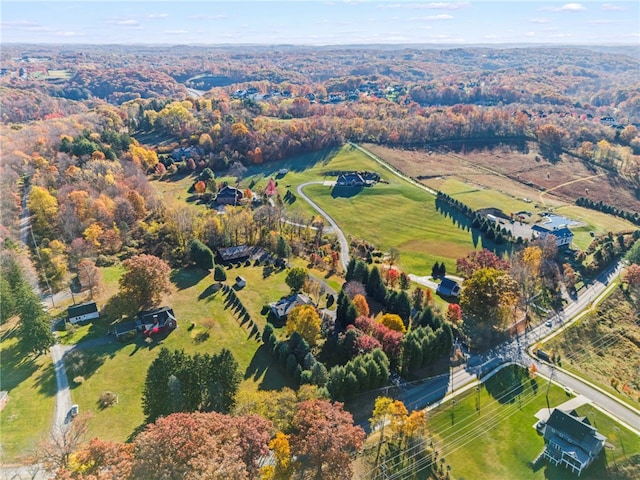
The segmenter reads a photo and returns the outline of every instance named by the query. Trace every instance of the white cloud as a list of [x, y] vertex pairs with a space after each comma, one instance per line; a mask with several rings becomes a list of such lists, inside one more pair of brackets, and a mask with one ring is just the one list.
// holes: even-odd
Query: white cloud
[[173, 35], [181, 35], [189, 33], [188, 32], [188, 31], [183, 29], [180, 29], [176, 30], [164, 30], [163, 32], [164, 34]]
[[531, 31], [525, 34], [525, 36], [530, 37], [534, 37], [536, 36], [535, 32]]
[[614, 23], [617, 23], [612, 20], [602, 19], [595, 19], [597, 20], [588, 21], [587, 23], [591, 25], [606, 25]]
[[15, 21], [9, 21], [1, 22], [0, 24], [2, 28], [23, 27], [29, 27], [38, 26], [39, 24], [35, 22], [31, 21], [23, 20], [19, 20]]
[[140, 24], [140, 22], [136, 20], [132, 19], [128, 19], [124, 20], [120, 20], [115, 22], [117, 25], [128, 26], [139, 26]]
[[158, 19], [167, 18], [170, 16], [166, 13], [160, 13], [158, 14], [151, 14], [147, 15], [147, 18], [150, 19]]
[[446, 14], [438, 14], [440, 15], [435, 15], [419, 17], [414, 17], [409, 20], [428, 21], [446, 21], [451, 20], [454, 18], [452, 15]]
[[386, 4], [378, 5], [378, 8], [395, 8], [418, 9], [430, 9], [453, 10], [457, 10], [469, 7], [471, 6], [470, 2], [457, 2], [453, 3], [449, 2], [433, 2], [429, 3], [402, 3]]
[[189, 19], [196, 20], [213, 20], [226, 19], [227, 17], [228, 16], [222, 14], [210, 15], [199, 14], [197, 15], [192, 15], [188, 17]]
[[549, 23], [549, 19], [545, 18], [532, 18], [528, 21], [531, 23], [540, 24], [544, 24]]
[[68, 37], [83, 36], [86, 34], [81, 32], [65, 31], [59, 31], [55, 33], [57, 36]]
[[586, 7], [579, 3], [568, 3], [558, 7], [545, 7], [541, 9], [545, 11], [560, 12], [574, 12], [585, 11]]
[[625, 8], [621, 6], [609, 4], [603, 4], [602, 6], [602, 10], [609, 11], [621, 11], [625, 10]]

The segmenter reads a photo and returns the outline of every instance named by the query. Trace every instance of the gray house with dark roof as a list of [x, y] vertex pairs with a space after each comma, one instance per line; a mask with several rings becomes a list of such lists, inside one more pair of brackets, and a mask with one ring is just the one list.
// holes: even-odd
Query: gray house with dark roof
[[437, 285], [436, 293], [445, 296], [453, 296], [457, 297], [461, 290], [459, 284], [453, 280], [444, 277], [438, 286]]
[[275, 315], [278, 320], [285, 320], [293, 308], [294, 308], [300, 305], [307, 305], [312, 304], [312, 300], [308, 296], [301, 294], [295, 294], [291, 296], [270, 304], [271, 312]]
[[555, 408], [546, 422], [542, 420], [536, 425], [537, 430], [542, 433], [545, 441], [544, 458], [556, 466], [561, 465], [575, 473], [579, 476], [597, 457], [603, 448], [606, 440], [589, 422], [586, 417], [580, 417]]

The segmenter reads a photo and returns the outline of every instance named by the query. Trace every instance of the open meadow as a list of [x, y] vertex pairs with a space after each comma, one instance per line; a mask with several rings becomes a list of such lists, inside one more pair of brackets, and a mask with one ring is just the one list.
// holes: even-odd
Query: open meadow
[[639, 307], [618, 288], [616, 288], [606, 299], [572, 326], [541, 346], [545, 350], [561, 356], [561, 367], [595, 383], [601, 388], [625, 401], [636, 409], [640, 406], [640, 326], [638, 322]]

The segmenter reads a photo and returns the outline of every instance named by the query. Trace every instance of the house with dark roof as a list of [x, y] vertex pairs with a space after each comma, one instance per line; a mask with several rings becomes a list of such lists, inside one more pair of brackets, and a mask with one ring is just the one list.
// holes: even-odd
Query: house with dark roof
[[461, 290], [460, 285], [455, 281], [444, 277], [438, 286], [437, 285], [436, 293], [445, 296], [453, 296], [457, 297]]
[[544, 435], [545, 447], [542, 453], [544, 458], [556, 466], [563, 466], [579, 476], [598, 456], [605, 444], [606, 438], [591, 425], [586, 417], [578, 417], [574, 412], [568, 413], [555, 407], [547, 421], [542, 420], [536, 424], [536, 429]]
[[117, 339], [126, 335], [134, 336], [138, 331], [142, 332], [144, 336], [149, 336], [160, 333], [168, 332], [177, 328], [177, 320], [173, 310], [167, 306], [139, 312], [135, 320], [127, 322], [119, 323], [114, 326], [114, 332]]
[[552, 229], [547, 228], [542, 225], [534, 225], [531, 229], [533, 233], [537, 238], [544, 239], [548, 235], [553, 235], [556, 239], [556, 243], [558, 247], [569, 245], [572, 243], [574, 235], [567, 227], [563, 227]]
[[239, 189], [232, 186], [226, 185], [218, 192], [215, 201], [219, 205], [237, 205], [243, 197], [243, 192]]
[[73, 324], [94, 319], [99, 318], [99, 314], [97, 306], [95, 302], [87, 302], [81, 304], [75, 305], [68, 307], [67, 314], [68, 321]]
[[298, 293], [270, 304], [271, 311], [277, 319], [282, 321], [286, 319], [290, 312], [296, 307], [300, 305], [309, 305], [313, 303], [309, 297]]
[[361, 174], [356, 172], [347, 172], [349, 173], [344, 173], [339, 176], [336, 182], [336, 186], [351, 186], [349, 187], [359, 186], [361, 187], [366, 185], [365, 181]]
[[252, 248], [246, 245], [238, 245], [236, 246], [226, 247], [217, 249], [217, 253], [219, 258], [222, 263], [237, 262], [241, 262], [247, 260], [251, 256], [252, 252]]

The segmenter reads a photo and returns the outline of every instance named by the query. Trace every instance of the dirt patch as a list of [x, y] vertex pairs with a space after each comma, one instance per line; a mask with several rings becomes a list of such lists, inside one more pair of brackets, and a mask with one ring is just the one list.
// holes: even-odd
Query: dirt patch
[[[551, 163], [543, 159], [534, 143], [528, 143], [525, 149], [504, 144], [489, 148], [461, 149], [458, 153], [440, 146], [437, 150], [405, 150], [370, 144], [363, 146], [406, 174], [433, 188], [437, 188], [443, 179], [453, 177], [470, 184], [507, 192], [514, 197], [527, 198], [553, 206], [565, 203], [573, 204], [577, 198], [584, 196], [631, 212], [640, 211], [640, 196], [629, 182], [602, 169], [587, 165], [570, 155], [562, 155], [558, 163]], [[550, 190], [540, 200], [540, 194]]]

